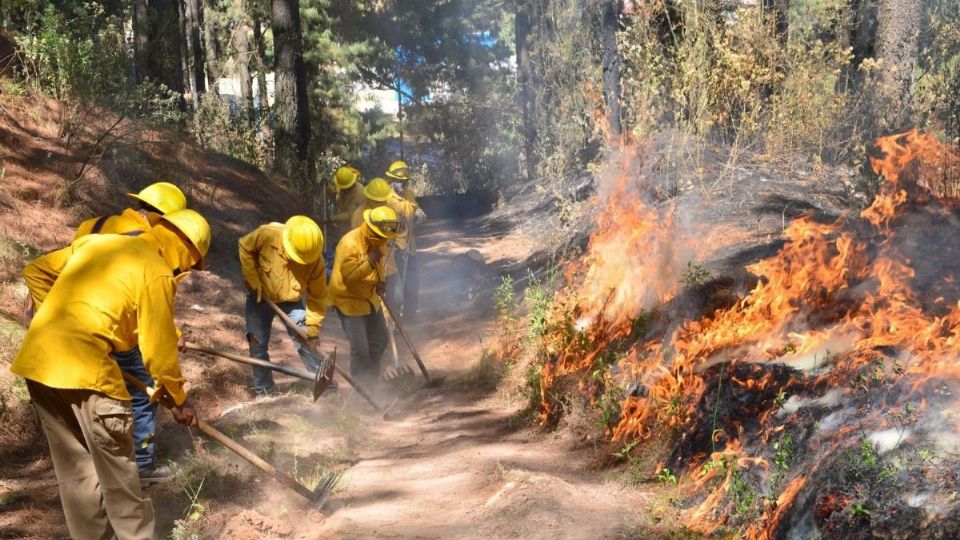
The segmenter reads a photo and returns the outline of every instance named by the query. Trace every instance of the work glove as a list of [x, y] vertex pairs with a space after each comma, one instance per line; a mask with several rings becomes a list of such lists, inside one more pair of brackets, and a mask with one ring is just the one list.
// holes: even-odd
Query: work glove
[[169, 408], [176, 422], [191, 427], [196, 427], [199, 423], [199, 419], [196, 409], [187, 401], [183, 401], [185, 402], [178, 406], [174, 405]]
[[375, 246], [371, 246], [367, 253], [368, 259], [371, 265], [375, 268], [378, 266], [383, 254], [379, 248]]
[[425, 220], [427, 217], [425, 213], [422, 209], [418, 208], [417, 208], [414, 214], [414, 223], [419, 223]]
[[379, 296], [383, 296], [384, 295], [386, 291], [386, 287], [385, 282], [381, 281], [376, 286], [376, 292]]

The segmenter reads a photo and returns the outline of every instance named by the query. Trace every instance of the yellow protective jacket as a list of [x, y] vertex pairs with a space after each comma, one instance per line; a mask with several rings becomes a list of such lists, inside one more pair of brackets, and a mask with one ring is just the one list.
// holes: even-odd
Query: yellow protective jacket
[[416, 251], [416, 245], [414, 233], [414, 223], [416, 211], [420, 208], [412, 195], [412, 191], [408, 188], [404, 194], [411, 194], [409, 198], [406, 196], [394, 196], [385, 203], [396, 212], [402, 226], [393, 241], [397, 249], [408, 252], [412, 254]]
[[331, 278], [327, 304], [335, 307], [343, 314], [349, 316], [365, 316], [381, 309], [381, 300], [375, 289], [386, 278], [386, 256], [382, 257], [376, 266], [371, 264], [367, 254], [373, 246], [383, 254], [386, 249], [386, 240], [375, 235], [365, 223], [344, 235], [337, 247]]
[[264, 297], [276, 303], [302, 301], [305, 295], [307, 337], [316, 337], [325, 317], [325, 298], [327, 293], [326, 268], [322, 254], [315, 262], [308, 264], [300, 264], [287, 258], [282, 243], [283, 224], [271, 223], [259, 227], [239, 240], [239, 256], [243, 275], [247, 285], [252, 290], [260, 290]]
[[137, 231], [146, 232], [163, 216], [149, 211], [146, 216], [136, 210], [129, 208], [116, 215], [95, 217], [84, 221], [79, 225], [75, 233], [74, 240], [89, 234], [129, 234]]
[[364, 205], [367, 199], [364, 194], [363, 186], [358, 182], [346, 190], [340, 190], [337, 194], [337, 213], [332, 216], [331, 221], [346, 228], [357, 208]]
[[[38, 308], [11, 368], [15, 374], [54, 388], [94, 390], [120, 400], [130, 400], [119, 366], [109, 353], [126, 351], [139, 344], [146, 368], [158, 385], [164, 387], [178, 405], [185, 401], [184, 381], [178, 362], [177, 333], [174, 324], [174, 304], [175, 282], [171, 266], [159, 253], [157, 241], [150, 233], [136, 237], [116, 235], [89, 235], [74, 241], [70, 246], [43, 256], [28, 264], [24, 274]], [[35, 280], [35, 276], [54, 276], [49, 285]], [[38, 283], [47, 290], [34, 290]]]

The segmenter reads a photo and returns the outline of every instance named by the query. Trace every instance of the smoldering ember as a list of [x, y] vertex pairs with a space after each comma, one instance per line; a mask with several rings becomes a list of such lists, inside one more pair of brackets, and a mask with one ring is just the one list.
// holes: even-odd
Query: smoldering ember
[[329, 538], [746, 539], [760, 540], [960, 538], [960, 5], [953, 0], [616, 0], [346, 2], [329, 0], [106, 2], [32, 0], [0, 6], [0, 538], [325, 539]]

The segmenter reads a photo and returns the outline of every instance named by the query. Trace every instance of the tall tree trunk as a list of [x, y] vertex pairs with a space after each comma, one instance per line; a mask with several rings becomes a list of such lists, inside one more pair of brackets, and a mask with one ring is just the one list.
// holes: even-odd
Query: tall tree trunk
[[620, 8], [618, 0], [599, 0], [601, 56], [603, 91], [607, 113], [607, 121], [611, 134], [619, 136], [622, 132], [621, 111], [621, 74], [622, 58], [618, 46], [616, 33], [619, 29], [619, 22]]
[[270, 108], [266, 75], [267, 71], [266, 48], [263, 30], [261, 21], [258, 15], [254, 14], [252, 20], [255, 53], [254, 56], [257, 73], [257, 82], [259, 113], [262, 133], [264, 142], [267, 143], [272, 140], [272, 130], [270, 122]]
[[788, 17], [789, 9], [789, 0], [763, 0], [763, 6], [764, 12], [772, 16], [774, 23], [774, 32], [781, 47], [786, 47], [788, 41], [789, 27], [789, 21]]
[[879, 0], [876, 50], [878, 59], [882, 61], [883, 69], [881, 73], [881, 94], [887, 100], [888, 111], [877, 117], [889, 123], [888, 127], [896, 129], [905, 128], [912, 111], [912, 95], [915, 70], [917, 66], [921, 17], [923, 6], [922, 0]]
[[133, 5], [134, 52], [134, 71], [136, 75], [137, 82], [142, 82], [146, 75], [146, 66], [148, 62], [149, 52], [149, 36], [150, 20], [147, 0], [134, 0]]
[[196, 96], [195, 100], [198, 104], [200, 96], [206, 91], [206, 80], [204, 70], [204, 57], [200, 37], [200, 11], [199, 0], [185, 0], [185, 9], [187, 37], [187, 48], [190, 60], [191, 74], [191, 78]]
[[299, 8], [299, 0], [272, 0], [272, 26], [274, 41], [275, 71], [275, 165], [282, 173], [301, 182], [312, 179], [308, 149], [310, 126], [306, 75], [302, 52], [302, 39]]
[[252, 79], [250, 69], [250, 51], [249, 32], [252, 30], [247, 22], [246, 16], [238, 24], [234, 31], [233, 38], [236, 54], [237, 75], [239, 80], [241, 99], [241, 105], [245, 121], [251, 125], [254, 123], [253, 104]]
[[183, 99], [184, 85], [182, 66], [180, 23], [178, 0], [151, 0], [149, 6], [145, 0], [135, 0], [136, 39], [138, 64], [137, 69], [140, 80], [152, 79], [162, 84], [179, 95], [179, 105], [182, 110], [186, 107]]
[[200, 21], [202, 25], [206, 55], [207, 72], [211, 88], [214, 92], [218, 92], [218, 82], [222, 74], [220, 42], [219, 41], [219, 29], [215, 22], [216, 5], [215, 0], [203, 0], [203, 7], [200, 13]]
[[523, 134], [524, 156], [527, 180], [532, 180], [536, 178], [538, 165], [537, 146], [538, 139], [536, 117], [536, 104], [534, 91], [533, 72], [531, 63], [529, 38], [533, 25], [534, 0], [516, 0], [515, 15], [515, 45], [517, 68], [518, 98], [523, 124]]

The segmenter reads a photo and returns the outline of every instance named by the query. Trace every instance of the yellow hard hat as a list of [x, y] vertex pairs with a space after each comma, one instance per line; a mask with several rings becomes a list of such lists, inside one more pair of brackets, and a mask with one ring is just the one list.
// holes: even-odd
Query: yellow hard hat
[[380, 237], [388, 239], [392, 238], [396, 235], [400, 225], [396, 212], [392, 208], [385, 206], [380, 206], [372, 209], [365, 210], [363, 214], [364, 221], [371, 230]]
[[319, 258], [323, 248], [323, 236], [319, 225], [307, 216], [295, 215], [288, 219], [284, 225], [282, 235], [282, 241], [285, 253], [291, 259], [300, 264], [310, 264]]
[[156, 209], [163, 214], [185, 209], [187, 206], [187, 201], [185, 196], [181, 190], [175, 185], [171, 183], [161, 181], [148, 186], [137, 193], [128, 193], [128, 196], [148, 205]]
[[359, 170], [349, 165], [345, 165], [338, 168], [334, 176], [334, 183], [336, 187], [342, 190], [348, 189], [358, 181], [361, 175]]
[[381, 202], [387, 201], [393, 194], [392, 188], [387, 181], [382, 178], [374, 178], [364, 189], [365, 196], [372, 201]]
[[399, 160], [392, 163], [386, 173], [386, 176], [396, 180], [405, 181], [409, 179], [408, 172], [409, 166], [403, 161], [399, 161]]
[[211, 244], [211, 230], [209, 224], [203, 216], [194, 210], [188, 209], [180, 209], [164, 214], [161, 220], [169, 223], [189, 239], [191, 243], [199, 252], [201, 259], [195, 266], [199, 269], [203, 269], [203, 260], [208, 252]]

